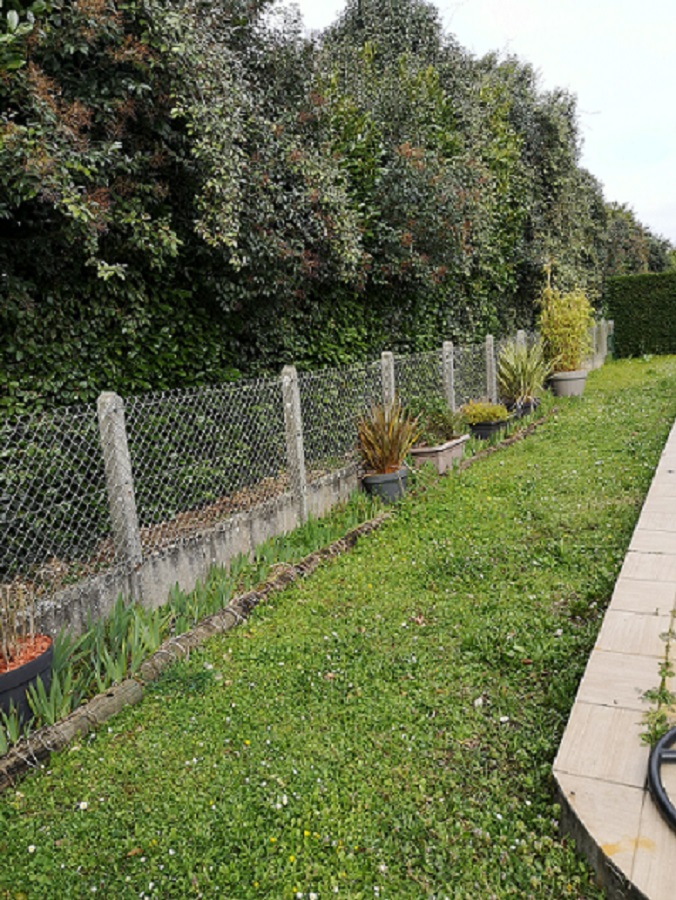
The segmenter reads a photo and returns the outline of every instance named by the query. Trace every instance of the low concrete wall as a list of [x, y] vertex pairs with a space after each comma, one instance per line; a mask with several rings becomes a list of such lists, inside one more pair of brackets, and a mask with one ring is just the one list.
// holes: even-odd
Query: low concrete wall
[[[118, 596], [138, 600], [152, 609], [167, 602], [169, 591], [177, 584], [181, 590], [191, 591], [197, 581], [203, 579], [213, 565], [228, 565], [238, 554], [250, 554], [261, 544], [272, 537], [292, 531], [300, 524], [298, 506], [291, 493], [285, 493], [273, 499], [220, 522], [207, 532], [178, 540], [146, 557], [131, 573], [121, 566], [61, 591], [51, 600], [38, 606], [35, 621], [41, 631], [54, 635], [62, 628], [75, 635], [83, 633], [90, 618], [94, 621], [106, 616], [112, 608]], [[347, 499], [359, 484], [359, 464], [352, 464], [307, 484], [307, 506], [309, 514], [318, 517], [326, 513], [336, 504]]]

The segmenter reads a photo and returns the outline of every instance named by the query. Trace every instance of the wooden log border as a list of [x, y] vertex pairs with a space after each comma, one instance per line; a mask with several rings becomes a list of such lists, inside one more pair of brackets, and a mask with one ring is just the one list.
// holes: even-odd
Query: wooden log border
[[75, 739], [83, 736], [109, 719], [125, 707], [139, 703], [143, 698], [145, 685], [156, 680], [167, 667], [177, 660], [187, 658], [192, 650], [214, 635], [227, 632], [246, 619], [251, 611], [271, 594], [283, 590], [294, 582], [311, 574], [324, 562], [343, 554], [352, 548], [360, 538], [376, 530], [392, 515], [385, 511], [373, 519], [356, 527], [328, 546], [312, 553], [296, 564], [279, 564], [260, 587], [237, 596], [225, 608], [203, 619], [190, 631], [167, 640], [141, 665], [135, 677], [126, 679], [93, 698], [56, 724], [43, 727], [16, 743], [0, 761], [0, 791], [14, 785], [17, 779], [30, 770], [42, 767], [51, 754], [63, 749]]

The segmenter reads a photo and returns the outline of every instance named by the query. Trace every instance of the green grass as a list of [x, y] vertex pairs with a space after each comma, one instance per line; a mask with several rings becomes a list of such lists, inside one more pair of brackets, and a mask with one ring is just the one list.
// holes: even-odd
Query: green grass
[[325, 898], [548, 898], [604, 896], [569, 842], [559, 838], [550, 769], [579, 681], [664, 440], [676, 414], [676, 357], [610, 364], [589, 376], [585, 398], [564, 402], [532, 436], [420, 491], [399, 507], [393, 519], [351, 551], [256, 610], [246, 625], [213, 641], [165, 674], [139, 706], [126, 711], [92, 737], [52, 759], [48, 772], [36, 773], [0, 798], [0, 898], [130, 897]]
[[16, 710], [0, 714], [0, 757], [18, 740], [44, 725], [53, 725], [95, 695], [104, 692], [113, 684], [135, 674], [143, 661], [169, 637], [183, 634], [204, 617], [225, 607], [235, 595], [251, 590], [267, 578], [275, 564], [295, 564], [314, 551], [327, 546], [352, 529], [377, 515], [384, 508], [380, 502], [356, 491], [347, 502], [337, 505], [322, 519], [310, 517], [306, 523], [291, 533], [269, 539], [257, 547], [252, 555], [239, 554], [227, 567], [212, 567], [204, 581], [198, 581], [193, 590], [186, 593], [176, 588], [170, 592], [168, 603], [159, 608], [149, 609], [137, 603], [126, 603], [121, 594], [107, 617], [94, 622], [77, 639], [63, 632], [56, 637], [51, 683], [48, 692], [40, 681], [29, 690], [28, 700], [33, 716], [21, 725]]

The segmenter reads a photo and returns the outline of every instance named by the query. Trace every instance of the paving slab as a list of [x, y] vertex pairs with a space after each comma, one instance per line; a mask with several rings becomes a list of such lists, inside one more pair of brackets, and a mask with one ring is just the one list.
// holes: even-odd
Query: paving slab
[[[589, 660], [553, 767], [562, 805], [562, 824], [573, 836], [594, 867], [611, 900], [676, 900], [676, 833], [661, 817], [646, 787], [649, 749], [642, 739], [645, 728], [643, 716], [653, 706], [644, 693], [660, 684], [659, 666], [667, 651], [667, 635], [676, 611], [676, 422], [662, 455], [635, 530], [599, 634]], [[663, 766], [662, 777], [666, 792], [676, 800], [676, 766]], [[667, 688], [676, 692], [676, 676], [667, 678]], [[676, 650], [672, 645], [669, 658], [676, 661]]]
[[672, 618], [666, 614], [659, 615], [654, 612], [640, 613], [618, 609], [610, 609], [607, 613], [597, 639], [595, 649], [623, 655], [651, 657], [659, 659], [665, 656], [666, 637]]
[[635, 531], [630, 546], [630, 551], [649, 553], [668, 554], [676, 556], [676, 524], [674, 530], [670, 531], [665, 529], [642, 528]]

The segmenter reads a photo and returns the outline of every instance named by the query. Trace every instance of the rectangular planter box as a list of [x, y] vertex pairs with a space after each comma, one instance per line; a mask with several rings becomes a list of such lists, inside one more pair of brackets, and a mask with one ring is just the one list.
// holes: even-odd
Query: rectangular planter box
[[420, 466], [427, 462], [431, 462], [435, 467], [439, 475], [442, 474], [453, 466], [453, 461], [461, 459], [463, 454], [464, 445], [469, 438], [468, 433], [443, 444], [430, 447], [426, 446], [420, 447], [414, 447], [410, 452], [416, 466]]

